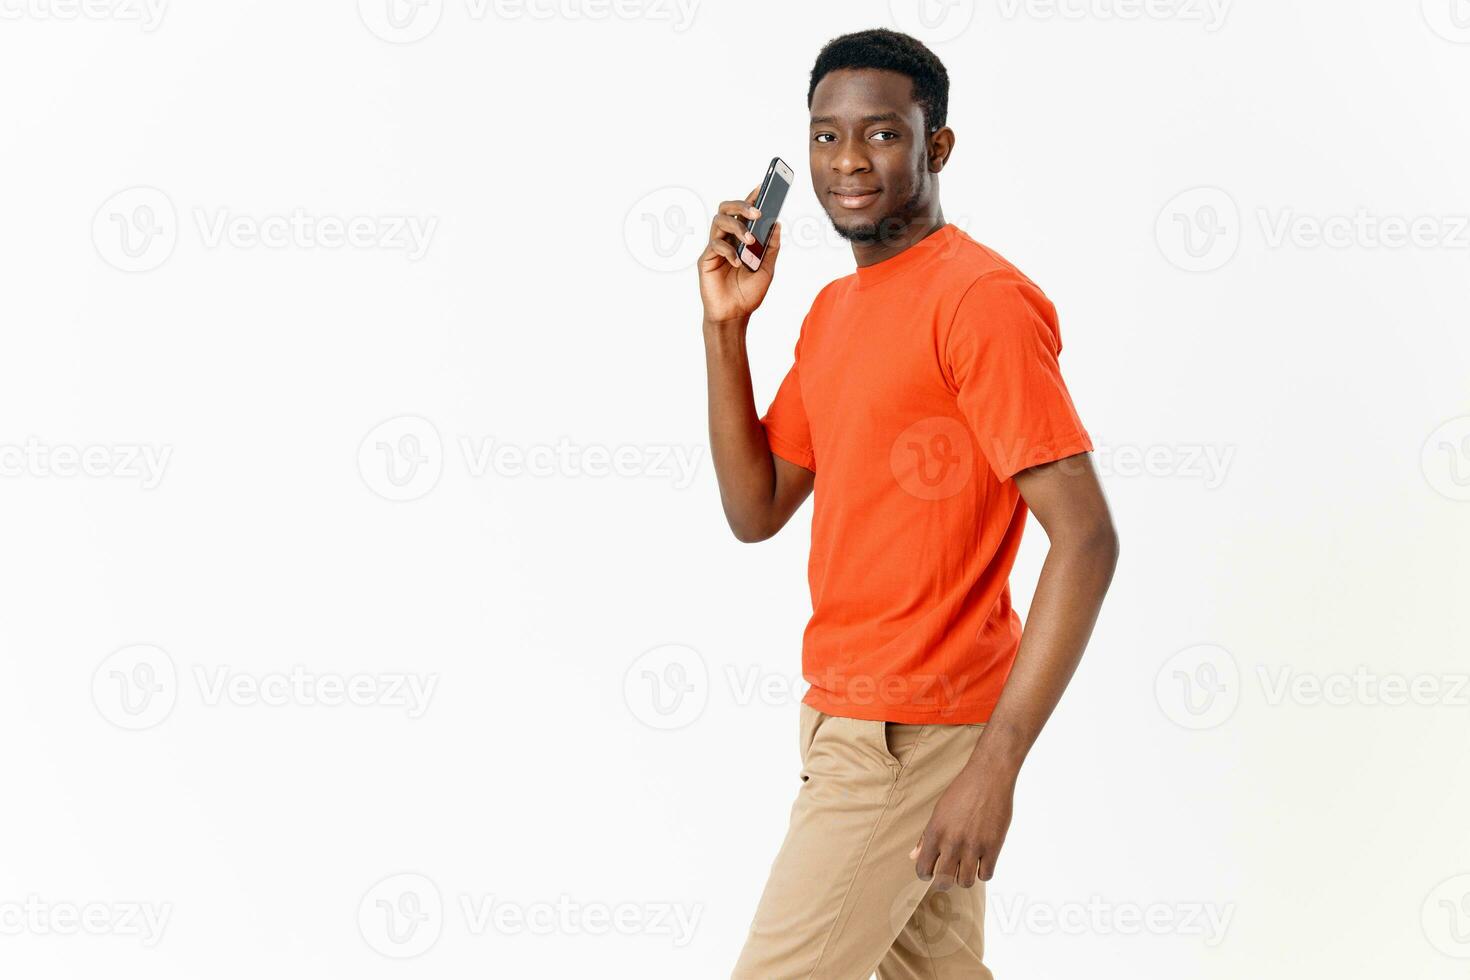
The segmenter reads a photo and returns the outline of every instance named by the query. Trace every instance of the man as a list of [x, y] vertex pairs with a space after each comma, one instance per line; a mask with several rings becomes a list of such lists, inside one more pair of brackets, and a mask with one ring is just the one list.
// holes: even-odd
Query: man
[[[774, 536], [815, 488], [809, 575], [814, 610], [803, 641], [803, 676], [811, 684], [801, 707], [802, 786], [734, 976], [754, 980], [797, 978], [989, 978], [982, 959], [983, 894], [1007, 831], [1019, 767], [1076, 669], [1117, 562], [1118, 542], [1089, 454], [1092, 447], [1058, 371], [1060, 341], [1054, 307], [1029, 278], [942, 218], [937, 180], [956, 143], [946, 119], [948, 74], [930, 50], [907, 35], [876, 29], [836, 38], [821, 51], [811, 75], [809, 156], [813, 190], [856, 258], [856, 272], [822, 288], [801, 327], [793, 364], [763, 418], [754, 405], [744, 337], [778, 266], [781, 227], [776, 227], [758, 273], [736, 260], [736, 241], [748, 241], [755, 194], [720, 206], [699, 269], [707, 359], [711, 444], [725, 516], [740, 541]], [[1029, 510], [1044, 528], [1050, 545], [1023, 633], [1007, 583]]]

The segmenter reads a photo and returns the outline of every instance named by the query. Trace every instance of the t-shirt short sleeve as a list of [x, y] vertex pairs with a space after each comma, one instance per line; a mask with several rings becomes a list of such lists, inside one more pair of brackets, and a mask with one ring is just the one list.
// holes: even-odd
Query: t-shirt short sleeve
[[776, 455], [799, 466], [815, 472], [816, 466], [809, 425], [802, 397], [799, 374], [801, 342], [798, 337], [792, 365], [782, 382], [766, 413], [761, 419], [771, 451]]
[[1063, 380], [1058, 362], [1061, 340], [1054, 308], [1038, 287], [1016, 274], [1006, 272], [983, 275], [970, 286], [958, 305], [945, 345], [948, 372], [957, 390], [957, 405], [976, 438], [977, 445], [1000, 481], [1006, 481], [1024, 469], [1089, 451], [1093, 448]]

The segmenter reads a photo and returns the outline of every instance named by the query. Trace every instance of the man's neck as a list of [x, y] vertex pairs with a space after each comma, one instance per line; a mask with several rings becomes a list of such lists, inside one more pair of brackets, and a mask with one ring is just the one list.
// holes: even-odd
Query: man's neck
[[852, 242], [853, 255], [857, 266], [864, 267], [884, 261], [899, 254], [943, 227], [946, 223], [941, 212], [937, 210], [932, 214], [913, 219], [897, 233], [881, 235], [880, 240], [869, 243]]

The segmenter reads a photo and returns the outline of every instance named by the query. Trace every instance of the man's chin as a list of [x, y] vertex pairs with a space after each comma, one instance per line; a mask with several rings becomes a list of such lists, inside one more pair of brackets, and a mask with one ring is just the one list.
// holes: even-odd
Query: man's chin
[[859, 244], [872, 244], [901, 237], [907, 223], [903, 218], [892, 214], [876, 219], [865, 219], [847, 216], [845, 221], [829, 213], [829, 217], [837, 234], [844, 240]]
[[849, 242], [862, 243], [869, 243], [877, 240], [878, 232], [876, 224], [872, 223], [849, 224], [845, 226], [834, 221], [834, 229], [841, 238]]
[[835, 231], [843, 239], [850, 242], [866, 244], [878, 241], [880, 236], [880, 222], [870, 220], [854, 219], [850, 218], [845, 221], [841, 221], [835, 216], [829, 214]]

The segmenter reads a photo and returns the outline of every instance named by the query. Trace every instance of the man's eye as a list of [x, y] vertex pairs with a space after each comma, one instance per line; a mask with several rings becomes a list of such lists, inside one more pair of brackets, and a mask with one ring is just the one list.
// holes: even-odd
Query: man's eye
[[881, 131], [872, 135], [874, 139], [881, 139], [881, 141], [890, 141], [898, 138], [898, 134], [892, 131]]
[[813, 138], [818, 142], [829, 142], [835, 139], [835, 135], [828, 133], [819, 133]]

